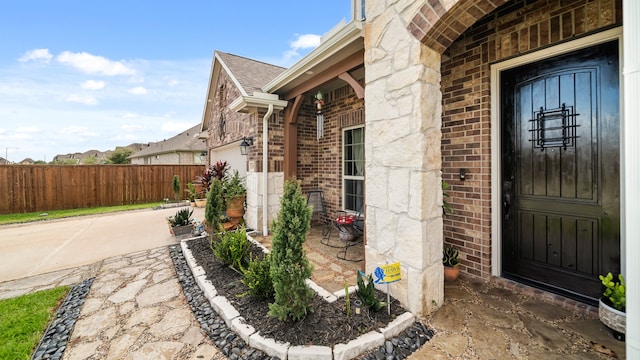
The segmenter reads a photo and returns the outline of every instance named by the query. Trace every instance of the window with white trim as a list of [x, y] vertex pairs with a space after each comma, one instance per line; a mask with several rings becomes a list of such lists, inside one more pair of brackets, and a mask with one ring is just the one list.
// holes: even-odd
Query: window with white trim
[[349, 211], [358, 212], [363, 210], [364, 198], [364, 138], [364, 127], [357, 127], [343, 130], [343, 170], [342, 174], [343, 184], [343, 204], [344, 210]]

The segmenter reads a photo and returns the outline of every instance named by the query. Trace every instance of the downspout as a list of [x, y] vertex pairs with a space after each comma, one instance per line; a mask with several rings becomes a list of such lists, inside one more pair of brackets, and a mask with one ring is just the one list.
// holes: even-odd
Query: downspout
[[263, 132], [262, 130], [263, 138], [263, 148], [262, 171], [263, 178], [262, 189], [262, 202], [263, 228], [262, 235], [267, 237], [268, 233], [268, 205], [267, 201], [268, 197], [268, 121], [269, 117], [273, 114], [274, 107], [272, 103], [268, 104], [268, 109], [263, 119]]

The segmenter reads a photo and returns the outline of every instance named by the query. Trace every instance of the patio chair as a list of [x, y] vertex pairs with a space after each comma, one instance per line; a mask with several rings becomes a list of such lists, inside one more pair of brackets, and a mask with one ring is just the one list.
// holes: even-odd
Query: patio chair
[[324, 223], [327, 215], [326, 212], [326, 207], [324, 198], [323, 194], [323, 190], [312, 190], [308, 192], [307, 199], [307, 205], [311, 206], [313, 210], [311, 222], [315, 221], [318, 223]]
[[[328, 221], [323, 230], [323, 237], [321, 241], [322, 244], [340, 249], [336, 255], [336, 257], [343, 260], [356, 262], [364, 259], [360, 257], [351, 255], [347, 252], [351, 247], [362, 244], [364, 229], [364, 218], [361, 210], [355, 214], [349, 213], [345, 211], [340, 211], [336, 212], [336, 217]], [[338, 241], [332, 240], [332, 229], [336, 228], [338, 232]]]

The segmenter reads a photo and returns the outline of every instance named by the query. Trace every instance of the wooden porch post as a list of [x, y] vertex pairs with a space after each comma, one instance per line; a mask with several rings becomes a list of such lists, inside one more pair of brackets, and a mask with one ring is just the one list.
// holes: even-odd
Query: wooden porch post
[[297, 95], [294, 100], [289, 100], [289, 106], [285, 107], [284, 120], [284, 179], [297, 179], [297, 114], [303, 98], [303, 95]]

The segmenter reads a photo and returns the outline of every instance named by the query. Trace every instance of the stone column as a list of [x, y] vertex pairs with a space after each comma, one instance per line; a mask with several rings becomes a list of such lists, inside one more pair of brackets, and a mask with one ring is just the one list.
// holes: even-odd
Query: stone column
[[441, 173], [441, 121], [440, 54], [422, 44], [406, 30], [406, 25], [415, 12], [416, 4], [424, 2], [415, 0], [415, 4], [405, 6], [404, 14], [400, 6], [385, 8], [383, 2], [367, 2], [367, 24], [365, 28], [365, 43], [366, 163], [366, 271], [371, 274], [377, 266], [397, 262], [401, 262], [402, 280], [390, 286], [392, 295], [402, 302], [411, 312], [419, 316], [427, 315], [442, 305], [444, 298], [442, 255], [443, 239]]

